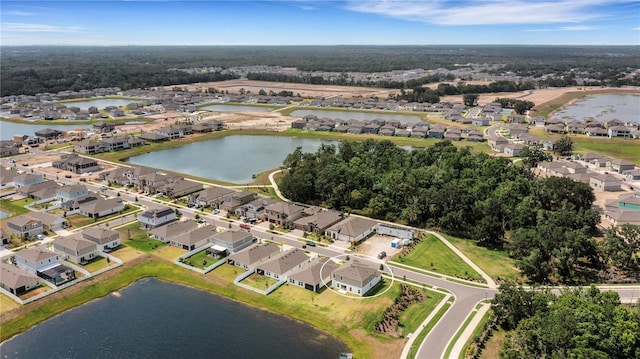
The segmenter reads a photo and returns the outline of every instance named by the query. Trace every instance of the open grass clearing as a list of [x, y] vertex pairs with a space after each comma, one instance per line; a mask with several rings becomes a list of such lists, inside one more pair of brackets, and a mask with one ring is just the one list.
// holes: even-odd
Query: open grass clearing
[[6, 200], [0, 200], [0, 210], [6, 213], [9, 213], [10, 217], [21, 215], [29, 212], [29, 209], [25, 208], [24, 206], [34, 201], [32, 200], [30, 201], [26, 199], [21, 199], [23, 200], [19, 200], [11, 202]]
[[419, 268], [451, 276], [465, 279], [483, 281], [482, 277], [459, 257], [434, 235], [428, 235], [421, 240], [407, 255], [398, 255], [392, 258], [392, 261]]
[[166, 246], [166, 244], [158, 240], [152, 239], [149, 237], [144, 238], [137, 238], [130, 240], [125, 240], [121, 242], [126, 246], [128, 246], [140, 251], [147, 253], [153, 252], [159, 248]]
[[481, 352], [480, 359], [492, 359], [499, 358], [499, 354], [503, 343], [506, 338], [507, 332], [501, 329], [497, 329], [493, 331], [493, 332], [490, 338], [485, 344], [485, 346]]
[[401, 313], [399, 321], [403, 324], [403, 330], [402, 335], [406, 337], [407, 335], [416, 331], [424, 320], [444, 298], [444, 294], [426, 290], [423, 291], [426, 297], [425, 301], [421, 303], [415, 303], [411, 305]]
[[448, 235], [442, 235], [451, 243], [462, 252], [494, 280], [509, 280], [519, 282], [524, 280], [515, 265], [515, 260], [509, 257], [505, 250], [494, 250], [484, 247], [478, 246], [476, 241], [458, 238]]
[[0, 313], [3, 313], [11, 310], [20, 306], [20, 304], [19, 304], [8, 296], [3, 293], [0, 293]]
[[170, 245], [164, 245], [166, 246], [159, 247], [154, 253], [155, 255], [173, 262], [179, 258], [187, 252], [186, 250]]
[[102, 257], [100, 256], [90, 262], [82, 267], [86, 270], [92, 273], [93, 273], [104, 268], [105, 268], [112, 264], [108, 262], [106, 257]]
[[185, 262], [187, 264], [199, 269], [203, 269], [211, 265], [217, 261], [217, 259], [207, 255], [206, 250], [202, 250], [204, 251], [199, 252], [188, 258]]
[[120, 245], [117, 249], [110, 252], [109, 254], [119, 259], [124, 262], [130, 261], [143, 255], [145, 252], [140, 251], [135, 248], [124, 245]]
[[273, 278], [255, 273], [254, 273], [249, 276], [240, 282], [244, 284], [260, 290], [265, 290], [278, 282]]

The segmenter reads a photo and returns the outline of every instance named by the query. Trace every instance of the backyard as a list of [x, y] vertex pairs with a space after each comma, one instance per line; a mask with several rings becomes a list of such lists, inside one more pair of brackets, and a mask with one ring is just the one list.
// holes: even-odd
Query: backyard
[[122, 239], [122, 243], [126, 246], [148, 253], [153, 251], [160, 247], [166, 246], [166, 244], [161, 241], [153, 239], [149, 237], [147, 231], [142, 228], [137, 221], [116, 229], [120, 234], [120, 238]]

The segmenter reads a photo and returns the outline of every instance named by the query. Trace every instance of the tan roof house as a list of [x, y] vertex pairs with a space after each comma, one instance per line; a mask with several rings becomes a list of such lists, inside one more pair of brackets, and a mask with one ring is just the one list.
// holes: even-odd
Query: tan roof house
[[331, 275], [337, 267], [335, 263], [329, 258], [324, 257], [324, 258], [319, 257], [307, 263], [301, 268], [292, 272], [288, 275], [288, 282], [299, 287], [316, 292], [324, 286], [329, 284], [331, 280]]
[[40, 286], [40, 278], [21, 269], [13, 265], [6, 263], [0, 263], [0, 287], [12, 294], [18, 296], [23, 294], [30, 290]]
[[337, 240], [351, 242], [357, 242], [365, 238], [370, 234], [373, 233], [378, 225], [378, 223], [373, 220], [366, 218], [352, 215], [344, 220], [337, 223], [326, 230], [325, 234], [334, 240]]
[[338, 290], [355, 294], [363, 297], [372, 288], [381, 281], [381, 275], [379, 271], [366, 265], [355, 259], [346, 263], [334, 270], [331, 276], [332, 280], [332, 287]]
[[59, 254], [61, 260], [68, 260], [78, 264], [85, 264], [97, 256], [97, 245], [92, 241], [86, 239], [70, 236], [66, 237], [60, 237], [53, 241], [53, 249], [55, 253]]
[[107, 252], [117, 248], [120, 244], [120, 235], [118, 231], [107, 228], [103, 226], [94, 226], [86, 228], [82, 232], [82, 238], [89, 240], [95, 243], [98, 247], [98, 249]]
[[280, 247], [272, 243], [265, 244], [255, 244], [227, 257], [227, 263], [248, 270], [253, 270], [257, 264], [266, 259], [268, 259], [280, 252]]
[[256, 273], [279, 280], [282, 279], [286, 279], [287, 274], [296, 269], [302, 268], [303, 264], [309, 262], [310, 258], [302, 250], [295, 248], [290, 250], [280, 253], [266, 261], [256, 266]]

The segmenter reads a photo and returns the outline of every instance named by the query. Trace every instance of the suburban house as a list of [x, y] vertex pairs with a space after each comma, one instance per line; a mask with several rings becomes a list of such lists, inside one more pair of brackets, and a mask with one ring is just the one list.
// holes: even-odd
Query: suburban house
[[0, 263], [0, 287], [12, 294], [18, 296], [23, 294], [30, 290], [40, 286], [40, 278], [17, 267], [11, 264], [5, 263]]
[[42, 247], [33, 247], [28, 249], [24, 249], [15, 253], [15, 261], [17, 266], [28, 273], [33, 274], [50, 282], [55, 285], [59, 285], [72, 280], [76, 279], [75, 272], [71, 269], [60, 264], [60, 260], [59, 255]]
[[169, 243], [170, 245], [190, 251], [194, 249], [202, 247], [208, 244], [211, 237], [217, 233], [215, 226], [211, 225], [206, 225], [201, 227], [180, 235], [171, 239]]
[[88, 191], [85, 185], [68, 185], [56, 188], [56, 199], [62, 203], [79, 197], [88, 195]]
[[61, 260], [67, 260], [79, 264], [86, 264], [97, 256], [97, 245], [92, 241], [71, 236], [60, 237], [53, 241], [53, 251], [59, 255]]
[[55, 199], [56, 189], [60, 186], [55, 181], [49, 180], [45, 180], [45, 181], [38, 183], [23, 186], [18, 189], [17, 192], [34, 199], [38, 201], [47, 201]]
[[120, 235], [118, 231], [114, 230], [101, 226], [92, 226], [83, 230], [81, 236], [85, 239], [94, 242], [98, 246], [98, 250], [100, 250], [104, 252], [108, 252], [112, 250], [117, 248], [120, 244]]
[[220, 209], [230, 212], [234, 212], [237, 208], [241, 206], [249, 203], [256, 199], [257, 199], [257, 194], [252, 192], [246, 191], [236, 191], [229, 196], [224, 202], [220, 204]]
[[256, 266], [256, 273], [262, 275], [273, 278], [277, 280], [286, 279], [289, 273], [294, 270], [302, 268], [305, 263], [309, 262], [310, 258], [301, 249], [296, 248], [283, 252], [281, 252]]
[[332, 287], [340, 291], [343, 291], [363, 296], [372, 288], [381, 281], [381, 275], [378, 270], [363, 264], [357, 260], [354, 259], [346, 263], [334, 270], [331, 276], [332, 280]]
[[14, 185], [16, 188], [20, 188], [31, 185], [39, 183], [44, 182], [44, 179], [42, 175], [30, 174], [19, 174], [21, 175], [16, 175], [13, 179]]
[[264, 217], [264, 212], [266, 208], [270, 205], [278, 202], [277, 200], [270, 198], [259, 198], [245, 205], [243, 205], [235, 209], [235, 214], [247, 218], [252, 219], [256, 219]]
[[160, 192], [164, 193], [167, 197], [174, 198], [180, 197], [199, 191], [203, 189], [203, 185], [201, 183], [183, 179], [184, 178], [171, 177], [161, 188], [156, 188], [156, 192]]
[[596, 175], [592, 176], [589, 183], [592, 188], [599, 191], [620, 191], [621, 187], [622, 181], [612, 175], [608, 174], [603, 174], [601, 175]]
[[179, 236], [194, 230], [198, 227], [197, 223], [191, 220], [186, 220], [184, 221], [175, 221], [155, 228], [149, 231], [150, 236], [154, 239], [159, 240], [165, 243], [169, 243], [174, 239]]
[[138, 216], [138, 220], [143, 228], [148, 229], [155, 228], [167, 223], [174, 221], [178, 218], [177, 217], [174, 209], [167, 207], [162, 208], [149, 209]]
[[173, 139], [180, 138], [184, 137], [184, 129], [178, 126], [165, 126], [167, 127], [163, 127], [156, 130], [156, 133], [166, 136], [169, 139]]
[[189, 197], [190, 202], [195, 204], [196, 206], [201, 207], [209, 206], [214, 208], [218, 208], [220, 204], [226, 200], [230, 200], [231, 196], [236, 191], [222, 187], [211, 187], [192, 194]]
[[209, 238], [209, 242], [211, 242], [211, 247], [207, 250], [210, 255], [217, 256], [224, 256], [235, 253], [247, 247], [253, 243], [255, 239], [251, 234], [246, 231], [240, 230], [235, 231], [226, 231], [215, 234]]
[[272, 223], [278, 226], [284, 226], [293, 224], [294, 221], [302, 217], [305, 207], [289, 202], [283, 202], [279, 201], [271, 204], [265, 208], [264, 216], [264, 220], [270, 223]]
[[353, 215], [340, 222], [332, 226], [326, 230], [325, 234], [334, 240], [353, 242], [357, 242], [365, 238], [376, 230], [378, 223], [373, 220], [364, 217], [354, 216]]
[[316, 292], [321, 289], [325, 285], [329, 285], [331, 279], [331, 275], [337, 268], [336, 264], [329, 258], [323, 258], [319, 257], [307, 263], [300, 269], [292, 271], [288, 276], [288, 282], [299, 287]]
[[619, 226], [625, 224], [640, 225], [640, 216], [637, 211], [633, 210], [615, 209], [611, 210], [604, 210], [604, 217], [611, 221], [614, 225]]
[[119, 197], [114, 198], [104, 199], [100, 198], [96, 200], [81, 204], [78, 209], [80, 214], [91, 218], [100, 218], [124, 210], [125, 206], [123, 200]]
[[606, 166], [612, 170], [612, 171], [623, 174], [622, 173], [629, 170], [633, 170], [635, 168], [635, 164], [629, 161], [624, 160], [620, 159], [611, 159], [607, 162]]
[[640, 180], [640, 169], [631, 169], [633, 170], [628, 170], [623, 172], [623, 174], [627, 179], [628, 180], [634, 181], [636, 180]]
[[516, 143], [509, 143], [509, 144], [503, 146], [503, 151], [507, 156], [512, 157], [518, 157], [520, 156], [520, 152], [524, 149], [525, 145]]
[[313, 214], [297, 219], [294, 223], [294, 228], [310, 233], [323, 234], [329, 228], [343, 219], [343, 215], [342, 212], [331, 210], [320, 210]]
[[504, 146], [508, 144], [509, 143], [508, 139], [505, 138], [501, 136], [490, 136], [487, 141], [490, 148], [494, 151], [498, 152], [502, 152]]
[[57, 215], [51, 214], [43, 211], [37, 212], [32, 211], [27, 214], [29, 216], [33, 219], [40, 221], [42, 224], [43, 230], [55, 231], [56, 230], [67, 228], [68, 224], [68, 220], [61, 215], [62, 214]]
[[76, 142], [73, 147], [74, 151], [79, 153], [91, 155], [107, 151], [106, 145], [101, 142], [89, 139]]
[[280, 248], [277, 244], [269, 243], [264, 244], [255, 244], [228, 256], [227, 261], [228, 264], [243, 268], [246, 270], [253, 270], [257, 264], [266, 259], [268, 259], [280, 252]]
[[53, 162], [52, 165], [54, 167], [62, 170], [69, 171], [76, 174], [81, 174], [100, 170], [100, 166], [96, 160], [92, 158], [82, 157], [76, 154], [65, 154], [61, 155], [60, 159]]
[[[629, 193], [627, 194], [620, 195], [616, 201], [617, 203], [617, 207], [622, 209], [629, 210], [640, 211], [640, 193]], [[640, 212], [638, 212], [639, 217], [640, 216]]]
[[33, 218], [27, 214], [18, 216], [7, 219], [6, 224], [9, 234], [17, 235], [23, 238], [35, 237], [35, 236], [43, 233], [43, 225], [41, 221]]

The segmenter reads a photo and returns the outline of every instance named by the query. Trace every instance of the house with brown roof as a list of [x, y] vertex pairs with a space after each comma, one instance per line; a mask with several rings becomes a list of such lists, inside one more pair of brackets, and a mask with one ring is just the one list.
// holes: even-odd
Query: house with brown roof
[[106, 199], [98, 198], [97, 200], [84, 203], [80, 204], [78, 210], [81, 215], [86, 216], [90, 218], [100, 218], [112, 214], [116, 213], [125, 209], [124, 201], [119, 197]]
[[169, 243], [170, 245], [190, 251], [207, 245], [212, 237], [217, 234], [215, 226], [211, 225], [206, 225], [201, 227], [200, 227], [172, 238]]
[[81, 234], [84, 239], [94, 242], [98, 246], [98, 250], [105, 252], [109, 252], [112, 250], [117, 248], [120, 244], [120, 235], [118, 231], [107, 228], [103, 226], [92, 226], [83, 230]]
[[273, 278], [277, 280], [286, 279], [288, 274], [294, 270], [302, 268], [305, 263], [309, 262], [310, 258], [301, 249], [296, 248], [283, 252], [281, 252], [256, 266], [256, 273], [262, 275]]
[[353, 259], [334, 270], [331, 276], [332, 282], [332, 288], [341, 291], [352, 293], [361, 296], [365, 296], [368, 291], [372, 289], [375, 285], [381, 281], [381, 275], [379, 271], [355, 259]]
[[77, 237], [71, 236], [59, 237], [53, 241], [53, 251], [58, 254], [61, 260], [67, 260], [79, 264], [85, 264], [92, 259], [96, 258], [98, 249], [96, 244], [92, 241]]
[[8, 232], [11, 234], [17, 235], [23, 238], [27, 238], [34, 237], [38, 235], [43, 233], [43, 225], [41, 221], [33, 218], [27, 214], [9, 218], [6, 222]]
[[347, 218], [337, 223], [326, 230], [325, 234], [334, 240], [337, 240], [351, 242], [358, 242], [365, 238], [376, 230], [378, 223], [368, 218], [351, 215]]
[[12, 294], [18, 296], [40, 286], [40, 278], [17, 267], [11, 264], [2, 262], [0, 265], [0, 287]]
[[265, 260], [269, 259], [278, 253], [280, 253], [280, 247], [272, 243], [268, 243], [264, 244], [255, 244], [237, 252], [227, 257], [227, 262], [228, 264], [243, 268], [250, 271], [254, 270], [255, 266]]
[[299, 205], [289, 202], [284, 202], [278, 201], [271, 204], [266, 207], [264, 213], [264, 220], [270, 223], [272, 223], [278, 226], [284, 226], [293, 224], [293, 222], [303, 216], [303, 212], [305, 208]]
[[171, 222], [167, 224], [157, 227], [149, 231], [150, 236], [154, 239], [159, 240], [165, 243], [168, 243], [180, 235], [187, 233], [196, 229], [198, 225], [195, 221], [191, 220], [186, 220], [184, 221], [179, 221]]
[[310, 215], [304, 216], [296, 220], [293, 224], [295, 228], [305, 232], [322, 234], [329, 228], [343, 219], [343, 213], [335, 210], [322, 210]]
[[322, 257], [318, 257], [304, 264], [302, 268], [292, 271], [288, 276], [288, 281], [289, 283], [311, 291], [316, 292], [324, 286], [329, 284], [331, 280], [331, 276], [335, 269], [337, 269], [337, 265], [330, 258]]

